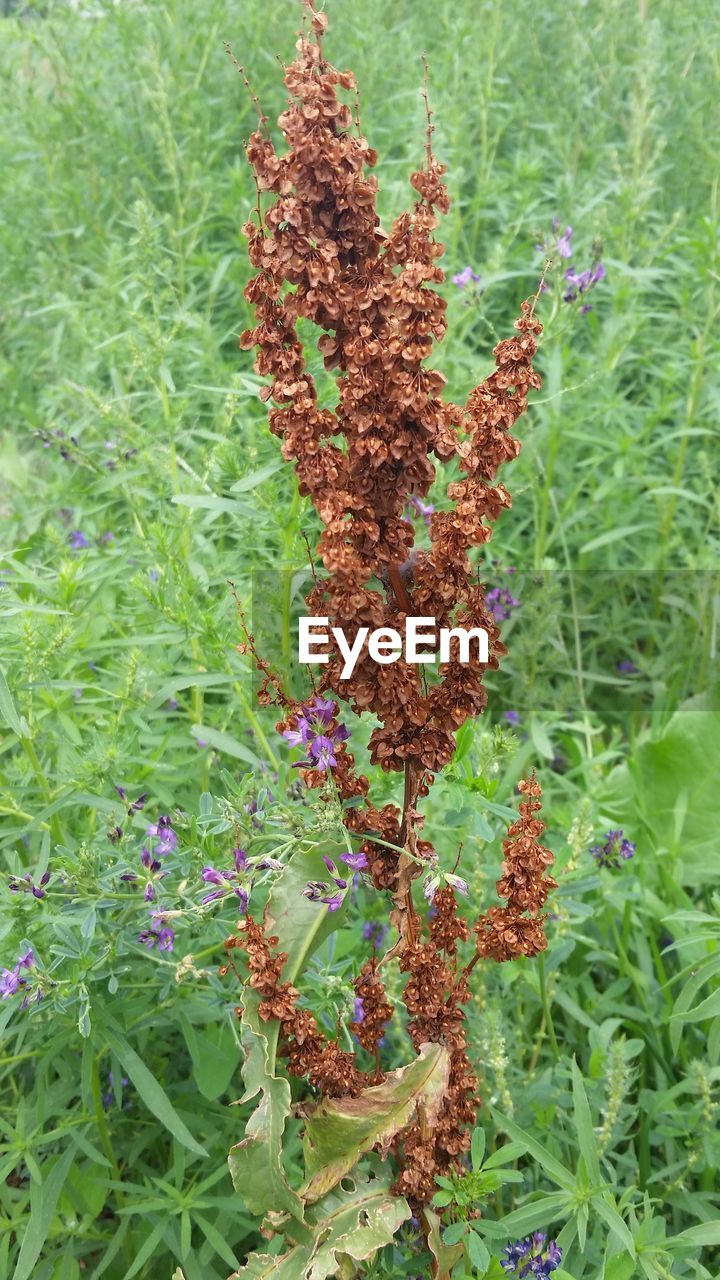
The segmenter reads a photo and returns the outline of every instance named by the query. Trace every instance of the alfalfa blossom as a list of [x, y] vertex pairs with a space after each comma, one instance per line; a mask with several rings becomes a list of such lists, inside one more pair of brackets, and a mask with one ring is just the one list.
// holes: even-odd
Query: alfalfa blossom
[[573, 250], [571, 245], [572, 227], [568, 225], [562, 233], [560, 233], [560, 221], [556, 216], [552, 222], [552, 231], [543, 242], [536, 244], [536, 251], [550, 258], [557, 257], [568, 259], [572, 256]]
[[39, 883], [35, 883], [31, 875], [28, 873], [21, 877], [13, 877], [9, 882], [8, 887], [11, 892], [29, 893], [37, 899], [41, 900], [46, 896], [45, 891], [46, 887], [50, 880], [50, 872], [46, 871], [40, 878]]
[[535, 1232], [534, 1234], [507, 1246], [505, 1250], [505, 1258], [500, 1260], [502, 1267], [507, 1274], [521, 1278], [531, 1276], [546, 1277], [558, 1269], [562, 1260], [562, 1250], [554, 1240], [547, 1241], [547, 1233]]
[[459, 288], [464, 288], [471, 283], [478, 283], [481, 279], [480, 273], [474, 272], [471, 266], [467, 265], [466, 267], [451, 277], [452, 283]]
[[343, 725], [331, 727], [336, 711], [336, 703], [332, 700], [316, 696], [308, 703], [303, 705], [294, 718], [296, 727], [284, 730], [282, 735], [291, 746], [304, 747], [306, 757], [292, 766], [296, 768], [317, 769], [320, 773], [337, 766], [336, 747], [349, 738], [349, 730]]
[[157, 947], [161, 951], [172, 951], [174, 947], [175, 934], [173, 929], [167, 924], [168, 916], [160, 910], [153, 910], [151, 914], [149, 927], [138, 934], [138, 941], [150, 949]]
[[623, 861], [627, 861], [633, 857], [636, 851], [636, 843], [630, 841], [625, 837], [622, 828], [606, 832], [603, 843], [594, 846], [589, 850], [599, 868], [619, 869]]
[[19, 956], [13, 968], [9, 969], [4, 968], [0, 976], [0, 994], [4, 1000], [15, 994], [20, 990], [24, 991], [26, 997], [22, 1004], [24, 1008], [27, 1001], [27, 991], [28, 983], [27, 972], [35, 966], [35, 956], [31, 947], [26, 952]]
[[178, 842], [178, 837], [171, 824], [171, 819], [166, 815], [161, 815], [156, 824], [149, 824], [146, 829], [146, 835], [154, 841], [152, 852], [157, 857], [164, 857], [176, 850]]
[[507, 620], [511, 615], [512, 611], [520, 606], [520, 602], [507, 588], [493, 587], [485, 594], [485, 601], [495, 620], [499, 622]]
[[574, 302], [580, 295], [584, 295], [605, 277], [605, 269], [603, 263], [598, 258], [589, 269], [576, 273], [571, 267], [565, 273], [565, 278], [568, 282], [569, 286], [563, 296], [565, 302]]

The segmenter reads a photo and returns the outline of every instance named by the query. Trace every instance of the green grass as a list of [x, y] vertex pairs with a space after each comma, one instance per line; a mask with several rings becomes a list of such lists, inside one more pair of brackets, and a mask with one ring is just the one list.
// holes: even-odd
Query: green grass
[[[222, 44], [229, 41], [271, 118], [285, 105], [278, 56], [290, 59], [299, 12], [295, 3], [213, 0], [109, 4], [88, 0], [89, 17], [52, 2], [0, 20], [0, 333], [0, 668], [0, 845], [9, 873], [54, 871], [45, 903], [3, 891], [2, 961], [29, 939], [59, 983], [55, 1021], [5, 1008], [3, 1120], [21, 1135], [8, 1141], [0, 1272], [11, 1275], [26, 1223], [42, 1219], [38, 1163], [62, 1159], [52, 1134], [81, 1132], [102, 1160], [78, 1149], [71, 1179], [48, 1218], [33, 1278], [63, 1280], [96, 1273], [118, 1222], [125, 1232], [103, 1275], [166, 1277], [181, 1260], [189, 1280], [220, 1278], [257, 1241], [226, 1180], [200, 1193], [242, 1128], [223, 1102], [239, 1093], [228, 986], [209, 976], [232, 917], [197, 917], [199, 868], [224, 854], [245, 802], [279, 769], [281, 795], [290, 775], [288, 752], [254, 698], [229, 579], [280, 662], [286, 659], [306, 574], [302, 532], [316, 527], [270, 434], [249, 358], [236, 344], [251, 318], [241, 293], [249, 273], [241, 229], [255, 202], [243, 151], [254, 111]], [[380, 210], [386, 223], [411, 202], [407, 176], [423, 157], [422, 53], [428, 55], [436, 151], [446, 165], [452, 208], [443, 225], [450, 334], [435, 356], [457, 401], [490, 370], [492, 344], [510, 331], [520, 300], [535, 291], [552, 218], [572, 224], [577, 265], [589, 266], [593, 241], [602, 240], [606, 279], [593, 291], [589, 315], [543, 297], [542, 388], [519, 428], [523, 453], [503, 477], [514, 498], [491, 543], [487, 580], [503, 583], [502, 566], [518, 567], [522, 603], [505, 631], [511, 654], [494, 682], [488, 722], [464, 737], [455, 763], [428, 803], [428, 828], [449, 862], [464, 839], [480, 903], [497, 875], [498, 812], [529, 761], [544, 769], [551, 844], [564, 868], [559, 926], [542, 970], [512, 966], [480, 978], [473, 1034], [484, 1094], [550, 1143], [569, 1108], [569, 1059], [582, 1060], [600, 1133], [616, 1088], [615, 1176], [639, 1191], [634, 1206], [649, 1233], [646, 1192], [671, 1234], [716, 1217], [718, 1022], [688, 1025], [678, 1045], [671, 1016], [686, 962], [715, 956], [716, 941], [661, 955], [670, 912], [713, 909], [712, 782], [687, 767], [698, 724], [672, 718], [686, 698], [709, 690], [717, 663], [719, 399], [717, 81], [720, 47], [714, 4], [654, 0], [500, 5], [498, 0], [329, 0], [328, 57], [357, 74], [363, 130], [379, 152]], [[150, 794], [148, 817], [172, 811], [183, 834], [181, 906], [187, 927], [172, 962], [133, 944], [144, 908], [110, 881], [107, 830], [121, 813], [114, 785]], [[106, 1007], [210, 1155], [200, 1165], [138, 1089], [128, 1113], [101, 1107], [105, 1076], [125, 1069], [103, 1031]], [[606, 1258], [608, 1227], [596, 1222], [570, 1267], [575, 1277], [711, 1276], [716, 1257], [679, 1253], [642, 1272]], [[640, 842], [623, 880], [598, 879], [586, 850], [611, 821]], [[229, 1076], [195, 1097], [200, 1060], [179, 1017], [222, 1035]], [[484, 277], [477, 302], [448, 278], [469, 263]], [[187, 952], [209, 973], [175, 983], [175, 963]], [[160, 1177], [163, 1208], [142, 1209], [141, 1189]], [[518, 735], [490, 731], [510, 708], [522, 715]], [[99, 1010], [90, 1037], [77, 1034], [86, 998]], [[56, 886], [59, 866], [75, 877], [72, 909]], [[499, 1191], [491, 1210], [500, 1217], [517, 1203]], [[113, 965], [129, 989], [108, 996]], [[341, 945], [340, 967], [352, 954], [358, 930]], [[524, 1191], [547, 1187], [532, 1165]], [[640, 668], [629, 677], [616, 670], [623, 658]], [[396, 1275], [387, 1256], [373, 1276]], [[141, 838], [144, 815], [127, 824]]]

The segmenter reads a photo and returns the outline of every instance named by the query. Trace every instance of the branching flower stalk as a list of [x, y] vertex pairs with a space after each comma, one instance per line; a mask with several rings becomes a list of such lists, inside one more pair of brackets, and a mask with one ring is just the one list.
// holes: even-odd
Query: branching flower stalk
[[[249, 914], [228, 944], [247, 953], [251, 986], [261, 994], [260, 1017], [280, 1023], [280, 1043], [290, 1074], [304, 1077], [327, 1097], [354, 1095], [383, 1079], [379, 1044], [392, 1011], [381, 980], [382, 967], [394, 956], [408, 978], [403, 993], [412, 1045], [441, 1044], [450, 1052], [449, 1083], [432, 1127], [419, 1114], [391, 1144], [398, 1165], [395, 1189], [420, 1210], [433, 1196], [436, 1175], [454, 1167], [466, 1149], [478, 1106], [477, 1080], [467, 1055], [464, 1006], [470, 998], [469, 977], [478, 960], [536, 956], [546, 945], [542, 908], [554, 882], [547, 873], [552, 857], [541, 844], [540, 787], [534, 776], [521, 783], [520, 817], [508, 830], [498, 891], [506, 905], [491, 908], [471, 927], [457, 912], [462, 880], [438, 872], [430, 924], [426, 929], [413, 897], [413, 881], [437, 867], [437, 854], [421, 833], [420, 803], [453, 755], [457, 730], [485, 709], [484, 670], [497, 667], [506, 650], [469, 552], [485, 543], [510, 498], [497, 476], [500, 466], [516, 457], [521, 444], [510, 432], [541, 379], [531, 366], [541, 329], [533, 298], [522, 303], [515, 335], [497, 343], [494, 369], [461, 406], [442, 398], [445, 377], [425, 362], [446, 331], [446, 302], [435, 287], [444, 281], [435, 229], [450, 203], [432, 143], [433, 125], [428, 106], [424, 166], [409, 177], [416, 201], [384, 232], [376, 211], [377, 180], [369, 174], [377, 158], [339, 92], [355, 93], [353, 75], [333, 69], [322, 52], [326, 18], [306, 2], [309, 30], [298, 41], [296, 59], [284, 70], [290, 101], [278, 122], [286, 147], [276, 151], [264, 114], [246, 146], [259, 194], [255, 214], [244, 228], [255, 273], [245, 292], [257, 319], [239, 345], [256, 351], [255, 367], [268, 381], [261, 398], [272, 402], [268, 422], [324, 525], [317, 551], [322, 565], [307, 599], [310, 613], [328, 618], [352, 643], [360, 627], [403, 629], [406, 616], [434, 617], [437, 627], [483, 627], [489, 636], [488, 662], [449, 660], [433, 674], [401, 659], [381, 667], [365, 652], [348, 679], [340, 681], [343, 659], [331, 646], [311, 708], [290, 699], [247, 635], [247, 643], [263, 675], [259, 701], [281, 707], [279, 729], [293, 744], [313, 747], [299, 773], [314, 788], [331, 772], [348, 831], [359, 842], [360, 868], [388, 898], [396, 939], [383, 956], [372, 954], [355, 980], [357, 1017], [350, 1027], [376, 1064], [369, 1073], [358, 1069], [355, 1056], [325, 1036], [308, 1010], [297, 1007], [298, 989], [282, 980], [283, 954]], [[402, 774], [402, 802], [375, 807], [339, 722], [339, 697], [357, 714], [370, 713], [377, 723], [370, 736], [370, 760], [386, 772]], [[298, 334], [299, 321], [316, 324], [325, 368], [337, 371], [338, 403], [333, 410], [321, 406]], [[423, 502], [436, 478], [436, 464], [453, 464], [460, 477], [447, 485], [447, 507], [428, 516], [429, 549], [417, 549], [407, 506]], [[461, 963], [457, 945], [476, 941], [470, 960]], [[332, 906], [319, 895], [318, 911]]]

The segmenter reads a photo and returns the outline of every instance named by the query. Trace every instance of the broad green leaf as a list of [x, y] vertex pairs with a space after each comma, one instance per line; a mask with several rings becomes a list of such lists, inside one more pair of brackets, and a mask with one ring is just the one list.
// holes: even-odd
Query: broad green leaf
[[213, 1102], [227, 1090], [240, 1060], [241, 1052], [231, 1028], [226, 1022], [195, 1027], [182, 1014], [179, 1020], [188, 1046], [193, 1066], [193, 1076], [202, 1095]]
[[[648, 829], [657, 848], [678, 856], [684, 884], [716, 883], [718, 876], [717, 837], [712, 823], [707, 821], [713, 799], [720, 788], [720, 755], [719, 708], [710, 695], [701, 695], [686, 702], [674, 715], [663, 733], [654, 740], [647, 739], [636, 746], [629, 762], [615, 768], [610, 774], [601, 799], [603, 810], [611, 820], [633, 831]], [[681, 822], [677, 802], [683, 797]]]
[[309, 1211], [308, 1218], [313, 1235], [312, 1243], [299, 1245], [280, 1257], [273, 1258], [266, 1254], [251, 1255], [247, 1262], [230, 1280], [298, 1280], [326, 1280], [338, 1275], [343, 1260], [350, 1259], [356, 1264], [371, 1257], [381, 1248], [392, 1241], [400, 1227], [412, 1214], [405, 1198], [392, 1195], [389, 1190], [390, 1171], [376, 1163], [374, 1177], [356, 1173], [352, 1177], [352, 1189], [345, 1191], [339, 1188], [329, 1193]]
[[151, 1112], [180, 1143], [195, 1154], [207, 1158], [207, 1152], [195, 1139], [172, 1105], [171, 1101], [159, 1083], [136, 1052], [124, 1037], [117, 1025], [106, 1022], [103, 1026], [103, 1032], [108, 1044], [119, 1060], [142, 1100]]
[[601, 1175], [597, 1147], [590, 1111], [582, 1075], [573, 1056], [572, 1065], [572, 1080], [575, 1127], [579, 1145], [592, 1186], [596, 1187], [602, 1184], [603, 1180]]
[[449, 1275], [453, 1266], [463, 1256], [464, 1244], [449, 1245], [445, 1244], [442, 1237], [440, 1217], [433, 1210], [425, 1209], [424, 1216], [430, 1229], [428, 1235], [428, 1244], [436, 1264], [437, 1274], [444, 1277]]
[[376, 1146], [386, 1151], [392, 1139], [421, 1109], [426, 1123], [432, 1128], [444, 1098], [449, 1076], [449, 1054], [441, 1045], [423, 1045], [418, 1057], [411, 1064], [390, 1073], [382, 1084], [365, 1089], [356, 1097], [324, 1100], [315, 1106], [305, 1108], [304, 1156], [308, 1181], [301, 1194], [310, 1204], [326, 1194], [357, 1162], [362, 1154]]
[[535, 1137], [519, 1127], [515, 1122], [493, 1109], [492, 1114], [498, 1125], [512, 1138], [516, 1141], [523, 1144], [524, 1148], [538, 1163], [546, 1175], [553, 1181], [567, 1190], [575, 1189], [575, 1175], [559, 1162]]
[[61, 1192], [76, 1152], [72, 1145], [66, 1149], [40, 1184], [33, 1181], [30, 1190], [30, 1219], [23, 1238], [15, 1270], [13, 1276], [13, 1280], [30, 1280], [48, 1234]]
[[[241, 1035], [244, 1053], [243, 1072], [245, 1092], [241, 1101], [246, 1102], [260, 1094], [261, 1099], [247, 1126], [243, 1140], [231, 1148], [228, 1164], [234, 1185], [252, 1213], [264, 1216], [269, 1208], [289, 1212], [300, 1224], [303, 1220], [303, 1203], [287, 1182], [282, 1159], [282, 1141], [286, 1120], [290, 1112], [291, 1095], [288, 1080], [275, 1075], [275, 1058], [279, 1028], [277, 1022], [263, 1022], [258, 1013], [260, 998], [249, 985], [244, 991]], [[302, 891], [309, 880], [322, 880], [327, 873], [319, 848], [297, 850], [271, 889], [264, 917], [267, 933], [279, 937], [278, 949], [288, 954], [281, 975], [282, 981], [293, 981], [303, 969], [309, 957], [341, 922], [343, 910], [332, 912], [304, 897]]]
[[678, 1243], [702, 1246], [720, 1246], [720, 1219], [693, 1226], [684, 1230], [667, 1242], [668, 1247]]
[[515, 1142], [509, 1142], [500, 1147], [483, 1161], [483, 1169], [488, 1170], [502, 1166], [516, 1159], [526, 1151], [525, 1143]]

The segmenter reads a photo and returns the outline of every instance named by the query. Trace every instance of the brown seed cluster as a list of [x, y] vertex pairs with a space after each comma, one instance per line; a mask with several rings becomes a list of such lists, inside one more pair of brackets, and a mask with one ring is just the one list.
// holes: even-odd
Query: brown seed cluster
[[497, 893], [508, 901], [505, 907], [492, 907], [476, 923], [477, 948], [480, 955], [497, 961], [507, 961], [521, 955], [531, 957], [544, 950], [547, 945], [544, 926], [545, 916], [538, 915], [550, 892], [558, 883], [546, 873], [553, 860], [552, 854], [538, 840], [546, 825], [536, 816], [540, 809], [541, 787], [533, 774], [529, 779], [519, 783], [519, 790], [527, 798], [519, 804], [520, 818], [508, 828], [508, 835], [503, 843], [504, 859], [501, 878], [497, 883]]
[[[554, 882], [545, 873], [551, 857], [539, 842], [539, 787], [533, 778], [521, 785], [520, 819], [509, 828], [499, 889], [508, 906], [491, 908], [475, 927], [475, 951], [463, 969], [457, 949], [473, 937], [450, 887], [437, 890], [428, 937], [413, 903], [412, 882], [435, 856], [431, 845], [417, 837], [423, 821], [417, 806], [453, 754], [457, 729], [486, 707], [483, 673], [506, 653], [469, 553], [490, 539], [492, 524], [511, 501], [497, 474], [502, 464], [516, 457], [521, 445], [510, 432], [541, 380], [531, 365], [541, 330], [532, 301], [523, 302], [515, 335], [494, 347], [495, 368], [461, 406], [443, 399], [444, 375], [425, 364], [446, 329], [441, 243], [434, 238], [439, 216], [450, 207], [441, 166], [433, 154], [429, 109], [424, 167], [410, 176], [415, 203], [384, 232], [376, 211], [377, 182], [370, 172], [377, 159], [342, 95], [356, 89], [352, 73], [334, 70], [322, 53], [326, 18], [305, 1], [311, 27], [298, 41], [296, 58], [284, 73], [290, 101], [278, 120], [285, 146], [277, 151], [263, 115], [246, 148], [258, 189], [257, 215], [244, 226], [255, 275], [245, 290], [256, 324], [241, 336], [241, 348], [256, 350], [256, 370], [268, 380], [269, 424], [323, 523], [318, 549], [325, 576], [316, 580], [307, 600], [310, 613], [326, 617], [352, 641], [360, 627], [403, 629], [407, 615], [435, 617], [437, 626], [484, 627], [489, 637], [489, 662], [449, 660], [433, 676], [401, 659], [383, 667], [362, 655], [350, 679], [340, 681], [342, 659], [332, 648], [318, 688], [377, 720], [369, 741], [372, 762], [404, 776], [403, 802], [376, 807], [345, 743], [338, 744], [333, 776], [341, 801], [352, 800], [343, 820], [366, 854], [373, 885], [392, 896], [391, 920], [400, 935], [385, 957], [367, 960], [353, 985], [364, 1012], [350, 1026], [363, 1048], [375, 1054], [392, 1010], [378, 972], [392, 955], [408, 976], [403, 996], [412, 1044], [441, 1043], [451, 1052], [449, 1086], [431, 1130], [420, 1114], [392, 1146], [399, 1166], [395, 1187], [418, 1207], [433, 1197], [436, 1175], [452, 1167], [469, 1145], [468, 1130], [478, 1111], [477, 1082], [467, 1055], [464, 1007], [470, 997], [468, 975], [478, 959], [533, 955], [545, 945], [541, 908]], [[251, 985], [261, 993], [260, 1017], [278, 1019], [289, 1070], [332, 1096], [353, 1095], [380, 1075], [360, 1072], [351, 1055], [323, 1035], [309, 1011], [297, 1008], [296, 988], [280, 981], [284, 957], [250, 917], [230, 944], [247, 952]], [[445, 507], [431, 516], [428, 549], [415, 548], [413, 524], [404, 517], [408, 498], [427, 496], [439, 465], [451, 462], [462, 477], [447, 485]], [[337, 404], [323, 407], [298, 334], [309, 322], [321, 332], [317, 344], [326, 368], [336, 372]], [[283, 706], [282, 730], [292, 726], [299, 709], [255, 652], [249, 644], [264, 677], [260, 700]], [[309, 768], [301, 773], [309, 786], [319, 777]]]

